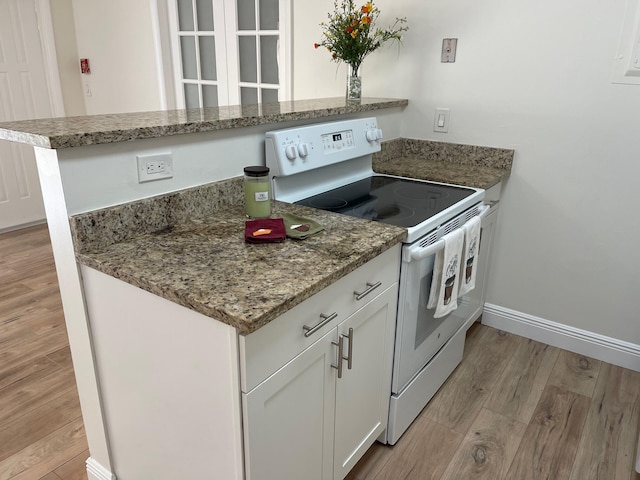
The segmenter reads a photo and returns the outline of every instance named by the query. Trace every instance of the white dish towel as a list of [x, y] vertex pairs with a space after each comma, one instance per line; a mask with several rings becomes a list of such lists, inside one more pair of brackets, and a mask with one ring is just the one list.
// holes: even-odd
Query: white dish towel
[[479, 260], [479, 251], [481, 224], [481, 219], [477, 216], [467, 221], [463, 226], [464, 236], [463, 259], [461, 265], [460, 286], [458, 296], [463, 296], [475, 288], [476, 273]]
[[441, 318], [457, 308], [457, 296], [460, 274], [460, 267], [464, 237], [464, 233], [463, 229], [457, 229], [443, 237], [445, 247], [437, 252], [433, 269], [433, 275], [429, 299], [427, 308], [435, 308], [434, 318]]

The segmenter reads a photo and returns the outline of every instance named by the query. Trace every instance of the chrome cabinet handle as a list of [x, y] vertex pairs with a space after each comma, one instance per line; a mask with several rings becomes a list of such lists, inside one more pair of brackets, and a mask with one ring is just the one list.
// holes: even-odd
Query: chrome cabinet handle
[[[338, 347], [338, 361], [337, 365], [330, 365], [338, 370], [338, 379], [342, 378], [343, 366], [343, 361], [347, 359], [347, 367], [349, 370], [352, 369], [353, 338], [353, 328], [349, 328], [348, 335], [340, 334], [340, 335], [337, 343], [332, 341], [332, 344]], [[348, 352], [347, 356], [344, 356], [344, 340], [349, 339]]]
[[335, 368], [339, 371], [337, 375], [339, 379], [342, 378], [343, 366], [342, 368], [343, 362], [343, 357], [344, 341], [345, 335], [340, 335], [337, 343], [332, 341], [331, 344], [338, 346], [338, 360], [337, 365], [333, 364], [330, 367]]
[[352, 368], [353, 346], [353, 328], [349, 328], [348, 333], [348, 335], [341, 334], [342, 339], [343, 338], [347, 338], [349, 340], [347, 357], [343, 357], [347, 360], [347, 367], [350, 371]]
[[369, 294], [374, 290], [381, 286], [382, 284], [381, 282], [377, 282], [374, 284], [373, 284], [369, 282], [366, 283], [367, 287], [363, 292], [354, 291], [355, 296], [358, 301], [365, 297]]
[[338, 316], [337, 311], [327, 316], [328, 315], [320, 314], [321, 320], [319, 323], [312, 327], [306, 326], [308, 325], [303, 325], [304, 335], [305, 337], [309, 337]]

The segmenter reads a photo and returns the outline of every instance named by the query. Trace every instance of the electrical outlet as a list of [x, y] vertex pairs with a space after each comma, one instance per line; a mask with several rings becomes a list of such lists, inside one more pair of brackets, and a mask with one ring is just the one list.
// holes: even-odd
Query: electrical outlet
[[137, 160], [138, 180], [141, 183], [163, 179], [169, 178], [173, 178], [173, 168], [172, 157], [170, 153], [163, 154], [141, 155], [136, 156]]
[[166, 165], [164, 161], [147, 161], [146, 164], [146, 171], [147, 175], [149, 175], [161, 173], [166, 172]]

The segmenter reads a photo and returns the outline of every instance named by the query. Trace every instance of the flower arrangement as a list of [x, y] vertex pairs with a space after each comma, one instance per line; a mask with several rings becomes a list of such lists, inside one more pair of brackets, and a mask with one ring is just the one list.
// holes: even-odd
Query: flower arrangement
[[323, 31], [323, 40], [314, 44], [314, 48], [325, 47], [331, 53], [333, 61], [346, 63], [351, 67], [353, 76], [358, 76], [358, 71], [365, 57], [380, 47], [389, 40], [401, 41], [401, 33], [408, 30], [406, 18], [396, 18], [395, 22], [388, 28], [383, 30], [374, 26], [380, 12], [373, 2], [367, 2], [361, 8], [356, 8], [354, 0], [341, 0], [341, 4], [334, 0], [334, 12], [328, 14], [329, 21], [320, 23]]

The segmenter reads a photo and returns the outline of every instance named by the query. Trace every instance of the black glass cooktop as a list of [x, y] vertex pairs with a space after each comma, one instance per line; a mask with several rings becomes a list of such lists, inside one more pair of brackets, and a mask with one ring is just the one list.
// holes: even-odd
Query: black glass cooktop
[[443, 185], [392, 177], [374, 175], [368, 178], [295, 202], [298, 204], [349, 215], [407, 228], [415, 226], [450, 207], [474, 193], [472, 189], [448, 185]]

